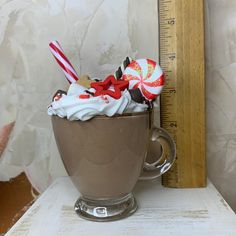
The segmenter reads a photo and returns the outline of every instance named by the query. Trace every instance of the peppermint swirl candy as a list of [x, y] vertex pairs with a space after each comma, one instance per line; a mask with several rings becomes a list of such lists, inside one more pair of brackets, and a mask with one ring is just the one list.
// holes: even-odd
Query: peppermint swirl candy
[[137, 59], [139, 60], [132, 61], [125, 70], [122, 79], [129, 81], [129, 89], [132, 89], [139, 88], [141, 92], [146, 99], [150, 101], [155, 99], [158, 95], [159, 96], [163, 89], [164, 85], [164, 77], [163, 72], [161, 68], [158, 63], [150, 59]]

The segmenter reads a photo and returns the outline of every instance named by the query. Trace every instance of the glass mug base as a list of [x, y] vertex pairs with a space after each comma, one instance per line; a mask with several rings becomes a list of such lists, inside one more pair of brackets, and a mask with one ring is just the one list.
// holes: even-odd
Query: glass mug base
[[104, 222], [118, 220], [125, 218], [133, 214], [137, 209], [137, 204], [135, 198], [134, 198], [132, 193], [131, 193], [122, 197], [114, 199], [105, 199], [97, 200], [99, 199], [94, 200], [88, 199], [82, 196], [76, 201], [74, 208], [76, 213], [81, 217], [88, 220], [93, 221]]

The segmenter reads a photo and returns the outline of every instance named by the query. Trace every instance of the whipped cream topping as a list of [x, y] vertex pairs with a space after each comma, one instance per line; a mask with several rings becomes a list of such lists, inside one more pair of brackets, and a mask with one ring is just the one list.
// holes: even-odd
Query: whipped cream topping
[[146, 111], [148, 107], [146, 104], [142, 104], [134, 102], [131, 98], [130, 94], [128, 90], [124, 90], [120, 99], [115, 99], [107, 95], [92, 97], [85, 99], [80, 97], [79, 95], [84, 94], [84, 90], [86, 90], [86, 88], [83, 89], [83, 87], [77, 84], [71, 84], [67, 95], [63, 95], [60, 100], [52, 102], [48, 109], [48, 115], [57, 115], [62, 118], [66, 117], [69, 120], [80, 120], [84, 121], [92, 118], [99, 115], [105, 115], [110, 117], [116, 114], [139, 112]]

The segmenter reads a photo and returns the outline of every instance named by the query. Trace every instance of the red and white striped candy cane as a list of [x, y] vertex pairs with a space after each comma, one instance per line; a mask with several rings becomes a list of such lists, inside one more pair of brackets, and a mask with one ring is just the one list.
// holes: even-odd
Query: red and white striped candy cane
[[75, 70], [72, 65], [69, 61], [67, 57], [65, 55], [62, 48], [61, 48], [60, 44], [56, 41], [51, 41], [49, 45], [50, 49], [51, 52], [59, 65], [63, 71], [65, 75], [67, 80], [70, 82], [68, 83], [75, 83], [79, 78]]

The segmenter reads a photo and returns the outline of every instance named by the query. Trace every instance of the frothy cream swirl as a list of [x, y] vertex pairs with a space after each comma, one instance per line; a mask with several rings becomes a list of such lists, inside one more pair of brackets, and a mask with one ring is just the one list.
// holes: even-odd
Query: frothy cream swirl
[[48, 109], [48, 115], [57, 115], [62, 118], [66, 117], [69, 120], [80, 120], [84, 121], [92, 118], [99, 115], [105, 115], [110, 117], [116, 114], [120, 114], [137, 112], [141, 112], [147, 110], [148, 106], [144, 104], [137, 103], [132, 100], [130, 94], [127, 90], [123, 91], [122, 95], [120, 99], [115, 99], [109, 96], [104, 95], [106, 96], [91, 97], [87, 99], [82, 99], [78, 96], [84, 91], [75, 84], [72, 84], [69, 89], [67, 95], [63, 95], [61, 99], [57, 101], [52, 102]]

